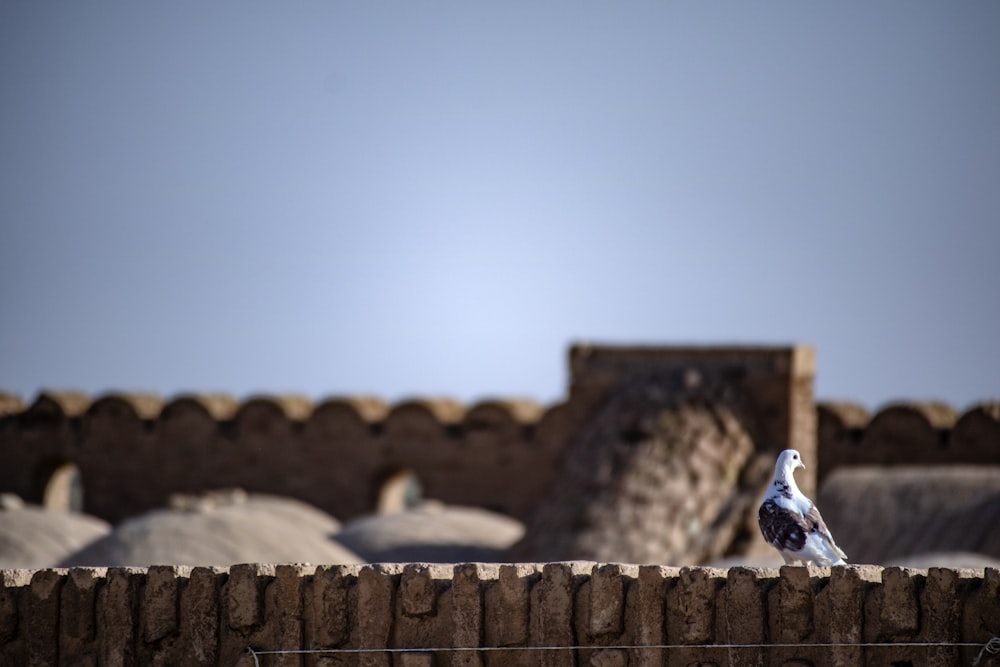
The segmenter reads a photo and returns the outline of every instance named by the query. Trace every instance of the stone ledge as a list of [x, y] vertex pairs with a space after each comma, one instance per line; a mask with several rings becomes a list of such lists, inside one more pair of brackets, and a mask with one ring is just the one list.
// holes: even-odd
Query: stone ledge
[[[246, 645], [259, 650], [417, 648], [427, 664], [494, 664], [495, 653], [434, 653], [435, 648], [565, 646], [579, 647], [564, 655], [567, 664], [687, 664], [697, 661], [781, 664], [797, 660], [820, 664], [885, 664], [893, 659], [924, 663], [931, 649], [938, 660], [970, 663], [979, 649], [948, 644], [982, 644], [1000, 633], [1000, 570], [913, 569], [852, 566], [833, 568], [711, 568], [578, 562], [509, 564], [241, 565], [226, 569], [169, 567], [14, 571], [0, 571], [0, 663], [11, 664], [99, 662], [111, 664], [240, 664]], [[523, 649], [503, 655], [506, 664], [539, 664], [543, 654]], [[810, 646], [836, 643], [901, 644], [897, 646]], [[316, 664], [301, 655], [282, 657], [289, 664]], [[737, 648], [712, 648], [728, 644], [760, 645]], [[932, 648], [903, 644], [943, 642]], [[802, 644], [772, 648], [768, 644]]]

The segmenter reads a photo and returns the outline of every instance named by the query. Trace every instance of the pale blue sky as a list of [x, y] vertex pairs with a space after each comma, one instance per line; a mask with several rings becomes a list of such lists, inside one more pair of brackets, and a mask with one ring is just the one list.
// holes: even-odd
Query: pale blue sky
[[855, 399], [872, 407], [900, 398], [946, 400], [960, 408], [1000, 393], [1000, 2], [286, 2], [0, 2], [0, 388], [31, 398], [41, 388], [252, 393], [440, 395], [471, 401], [488, 396], [527, 396], [547, 403], [565, 395], [567, 346], [572, 342], [811, 344], [818, 349], [818, 397]]

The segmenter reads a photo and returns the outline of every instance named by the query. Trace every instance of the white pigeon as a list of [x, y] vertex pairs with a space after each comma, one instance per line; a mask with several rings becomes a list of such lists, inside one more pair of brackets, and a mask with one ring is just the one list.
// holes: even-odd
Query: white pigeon
[[799, 490], [794, 479], [794, 470], [805, 467], [798, 450], [788, 449], [781, 452], [776, 463], [773, 479], [758, 514], [759, 525], [766, 541], [778, 550], [786, 564], [844, 565], [847, 556], [836, 544], [814, 503]]

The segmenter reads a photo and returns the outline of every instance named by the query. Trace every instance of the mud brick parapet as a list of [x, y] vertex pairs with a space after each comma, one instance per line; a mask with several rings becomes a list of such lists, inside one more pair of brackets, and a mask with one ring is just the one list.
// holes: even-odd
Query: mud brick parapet
[[[417, 476], [426, 496], [450, 504], [480, 506], [525, 520], [551, 489], [568, 442], [591, 422], [594, 408], [618, 385], [652, 376], [677, 380], [679, 392], [696, 383], [711, 388], [720, 401], [733, 394], [749, 409], [740, 412], [760, 454], [770, 460], [778, 449], [796, 445], [810, 461], [816, 448], [813, 390], [813, 355], [810, 347], [625, 347], [575, 346], [570, 353], [571, 388], [568, 401], [545, 407], [524, 400], [488, 400], [469, 406], [441, 399], [408, 400], [390, 406], [376, 399], [357, 397], [330, 398], [317, 403], [301, 397], [256, 397], [240, 402], [222, 395], [182, 395], [166, 401], [146, 394], [107, 394], [96, 398], [74, 393], [43, 392], [29, 405], [9, 395], [0, 398], [0, 492], [12, 492], [33, 503], [44, 503], [48, 485], [66, 465], [77, 467], [85, 511], [113, 523], [167, 504], [171, 495], [231, 487], [298, 498], [345, 520], [374, 511], [383, 484], [405, 470]], [[800, 481], [807, 493], [813, 490], [812, 471]]]
[[[581, 344], [570, 349], [571, 385], [568, 406], [579, 427], [587, 428], [588, 415], [614, 392], [630, 383], [652, 381], [659, 390], [730, 406], [736, 410], [759, 455], [766, 458], [768, 469], [778, 452], [787, 448], [799, 449], [805, 460], [816, 461], [816, 417], [813, 390], [815, 371], [815, 351], [810, 346], [744, 346], [722, 347], [687, 346], [608, 346]], [[798, 481], [804, 493], [815, 494], [815, 470], [807, 470]]]
[[940, 403], [896, 403], [885, 406], [873, 415], [860, 405], [847, 402], [822, 402], [817, 405], [819, 454], [819, 475], [821, 480], [835, 468], [845, 465], [887, 465], [904, 463], [908, 465], [997, 464], [1000, 460], [1000, 403], [986, 403], [975, 406], [961, 414], [948, 405]]
[[[23, 665], [90, 664], [253, 665], [252, 646], [261, 665], [415, 665], [424, 666], [561, 665], [681, 666], [692, 665], [970, 665], [984, 643], [1000, 633], [1000, 570], [924, 570], [855, 566], [830, 569], [679, 568], [574, 562], [541, 564], [377, 565], [352, 566], [240, 565], [226, 569], [163, 567], [132, 569], [12, 570], [0, 572], [0, 663]], [[271, 651], [408, 648], [409, 653], [265, 653]], [[565, 651], [523, 649], [539, 647], [579, 647]], [[998, 657], [987, 657], [982, 666], [1000, 664]], [[489, 651], [434, 650], [482, 647]]]
[[487, 400], [469, 406], [442, 399], [410, 400], [392, 404], [365, 397], [336, 397], [316, 402], [297, 396], [255, 397], [240, 401], [220, 395], [182, 395], [166, 400], [152, 395], [114, 393], [93, 397], [77, 393], [43, 392], [30, 402], [0, 392], [0, 492], [14, 493], [30, 503], [44, 504], [51, 481], [72, 464], [80, 475], [84, 511], [113, 522], [168, 504], [171, 493], [197, 493], [228, 487], [295, 497], [345, 520], [374, 511], [384, 482], [407, 470], [419, 479], [426, 496], [446, 503], [484, 507], [524, 520], [543, 499], [560, 473], [559, 463], [571, 440], [591, 424], [595, 409], [619, 386], [653, 376], [682, 393], [695, 387], [722, 401], [734, 400], [758, 454], [770, 461], [778, 450], [793, 445], [810, 461], [820, 461], [799, 475], [803, 491], [814, 494], [817, 471], [820, 479], [840, 465], [872, 463], [995, 463], [1000, 460], [1000, 403], [979, 405], [962, 414], [942, 404], [893, 404], [872, 415], [855, 404], [813, 402], [815, 354], [809, 347], [629, 347], [578, 345], [569, 350], [570, 383], [568, 400], [547, 407], [523, 400]]
[[345, 520], [374, 510], [382, 483], [404, 469], [416, 475], [427, 496], [447, 503], [485, 507], [522, 518], [537, 502], [556, 472], [553, 464], [567, 438], [567, 422], [562, 404], [544, 408], [528, 401], [484, 401], [469, 407], [449, 400], [412, 400], [389, 405], [372, 398], [331, 398], [315, 404], [300, 397], [258, 397], [239, 402], [224, 396], [181, 396], [165, 402], [154, 396], [110, 393], [95, 400], [80, 394], [44, 392], [27, 408], [9, 400], [9, 412], [0, 414], [0, 491], [15, 493], [30, 502], [43, 504], [47, 484], [61, 466], [72, 464], [78, 469], [83, 491], [83, 511], [113, 522], [168, 504], [170, 495], [231, 487], [298, 498]]

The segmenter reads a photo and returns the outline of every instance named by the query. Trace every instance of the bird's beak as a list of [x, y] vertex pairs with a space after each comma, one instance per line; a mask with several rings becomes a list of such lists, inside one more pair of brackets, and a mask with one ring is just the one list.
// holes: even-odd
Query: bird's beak
[[797, 467], [804, 469], [806, 468], [805, 463], [800, 460]]

